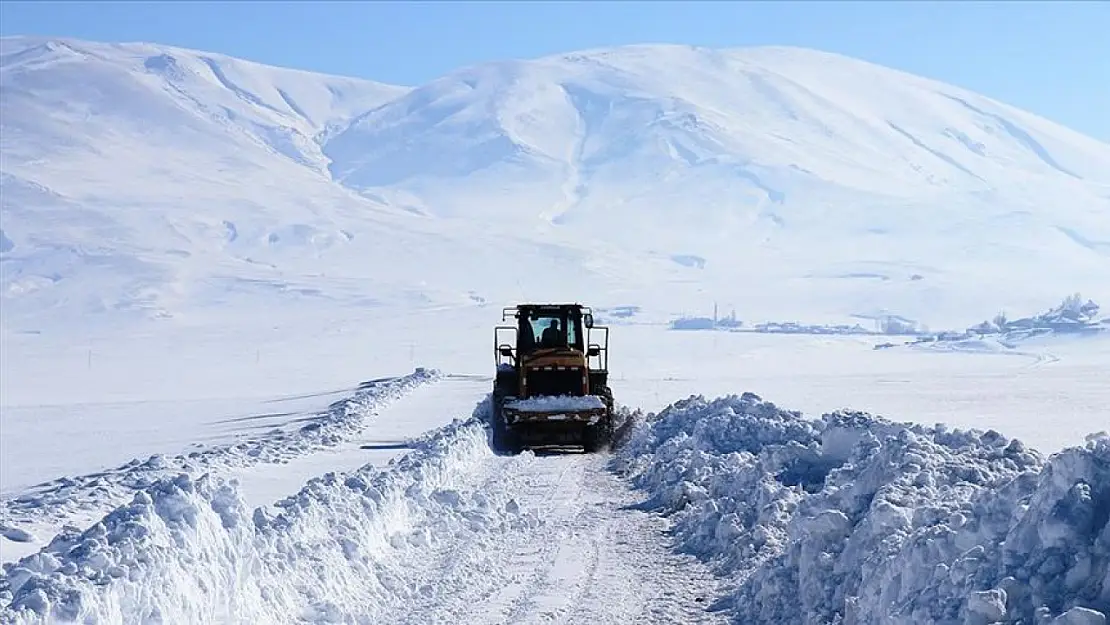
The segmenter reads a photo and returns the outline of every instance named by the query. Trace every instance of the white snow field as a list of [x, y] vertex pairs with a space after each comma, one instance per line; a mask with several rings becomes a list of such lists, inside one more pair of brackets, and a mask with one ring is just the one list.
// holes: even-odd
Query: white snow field
[[[156, 45], [5, 36], [0, 53], [0, 623], [872, 623], [1104, 625], [1110, 613], [1110, 438], [1110, 331], [1041, 334], [957, 334], [985, 319], [1039, 314], [1075, 292], [1105, 305], [1110, 299], [1110, 146], [973, 92], [845, 57], [797, 48], [711, 49], [662, 45], [614, 48], [466, 67], [422, 86], [398, 86], [272, 67], [213, 53]], [[620, 447], [604, 453], [491, 453], [485, 423], [500, 307], [527, 300], [584, 302], [611, 328], [611, 385], [627, 421]], [[753, 331], [757, 323], [880, 325], [892, 321], [920, 334], [775, 334]], [[740, 331], [672, 331], [672, 320], [709, 315], [716, 304], [745, 322]], [[917, 342], [925, 328], [957, 337]]]
[[[411, 443], [413, 450], [383, 467], [370, 464], [346, 473], [328, 472], [269, 509], [248, 507], [233, 482], [209, 475], [160, 478], [88, 530], [65, 530], [41, 551], [7, 567], [0, 592], [11, 597], [4, 609], [10, 622], [419, 622], [424, 623], [623, 622], [882, 623], [1104, 622], [1110, 603], [1110, 489], [1110, 434], [1048, 459], [1001, 434], [897, 424], [848, 410], [810, 420], [747, 394], [716, 399], [690, 398], [647, 418], [634, 414], [614, 467], [651, 495], [645, 502], [615, 476], [606, 454], [493, 456], [487, 438], [488, 401], [480, 404], [471, 419], [459, 419]], [[676, 537], [683, 555], [666, 547]]]

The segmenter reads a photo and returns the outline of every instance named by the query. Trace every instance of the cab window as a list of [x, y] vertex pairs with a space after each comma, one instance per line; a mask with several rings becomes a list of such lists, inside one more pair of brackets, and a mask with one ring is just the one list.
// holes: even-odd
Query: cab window
[[[560, 317], [548, 315], [529, 320], [537, 345], [541, 347], [557, 347], [576, 346], [578, 342], [578, 330], [575, 323], [566, 324]], [[548, 329], [555, 321], [559, 331], [557, 339], [553, 342], [545, 341], [545, 331], [550, 339], [551, 333]]]

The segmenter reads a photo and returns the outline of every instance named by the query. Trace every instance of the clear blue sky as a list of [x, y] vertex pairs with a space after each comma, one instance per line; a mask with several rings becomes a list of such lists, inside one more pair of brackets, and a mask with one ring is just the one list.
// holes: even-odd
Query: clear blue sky
[[631, 43], [681, 43], [707, 46], [796, 45], [841, 53], [962, 86], [1041, 115], [1110, 143], [1110, 2], [1096, 0], [1032, 2], [909, 1], [839, 3], [828, 1], [692, 2], [582, 2], [500, 1], [482, 2], [265, 2], [258, 1], [64, 2], [3, 0], [0, 4], [0, 32], [74, 37], [99, 41], [147, 41], [218, 52], [271, 64], [367, 78], [397, 84], [416, 85], [459, 67], [489, 60], [533, 57], [585, 48]]

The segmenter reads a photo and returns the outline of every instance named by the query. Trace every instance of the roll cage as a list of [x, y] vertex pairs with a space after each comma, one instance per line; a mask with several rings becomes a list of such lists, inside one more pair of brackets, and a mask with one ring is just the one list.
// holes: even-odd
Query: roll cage
[[[578, 304], [523, 304], [515, 307], [505, 307], [502, 312], [502, 323], [514, 318], [518, 321], [515, 326], [501, 325], [494, 327], [494, 340], [495, 362], [498, 367], [506, 365], [516, 368], [522, 358], [540, 350], [550, 349], [541, 342], [542, 335], [537, 337], [537, 328], [532, 322], [553, 319], [559, 321], [561, 339], [555, 349], [570, 350], [584, 353], [588, 369], [606, 372], [608, 363], [608, 353], [609, 327], [594, 325], [592, 308]], [[502, 342], [502, 337], [509, 332], [516, 334], [512, 342]], [[603, 334], [603, 338], [594, 343], [595, 332]], [[542, 333], [543, 327], [538, 331]]]

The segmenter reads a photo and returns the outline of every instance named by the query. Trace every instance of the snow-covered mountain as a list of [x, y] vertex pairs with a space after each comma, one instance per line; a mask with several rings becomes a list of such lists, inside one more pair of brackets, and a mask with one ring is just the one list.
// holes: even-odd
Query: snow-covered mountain
[[828, 291], [816, 299], [849, 300], [852, 311], [908, 307], [920, 315], [933, 306], [983, 296], [982, 306], [1009, 303], [1012, 296], [1065, 280], [1080, 289], [1098, 289], [1110, 270], [1110, 147], [1048, 121], [962, 89], [841, 56], [791, 47], [716, 50], [679, 46], [633, 46], [466, 68], [412, 91], [363, 117], [325, 146], [336, 178], [348, 186], [389, 198], [400, 189], [432, 214], [498, 221], [517, 219], [523, 229], [587, 231], [629, 249], [659, 254], [704, 270], [691, 273], [717, 293], [749, 288], [755, 292], [789, 281], [805, 292]]
[[1110, 146], [966, 90], [836, 55], [788, 47], [717, 50], [680, 46], [631, 46], [465, 68], [415, 89], [277, 68], [218, 55], [162, 46], [11, 37], [0, 50], [3, 292], [5, 326], [25, 328], [105, 311], [177, 318], [287, 307], [466, 304], [471, 301], [569, 298], [614, 305], [656, 302], [669, 313], [724, 300], [753, 315], [813, 319], [888, 311], [928, 321], [973, 322], [985, 308], [1037, 309], [1074, 290], [1104, 300], [1110, 273]]
[[[957, 195], [1002, 200], [1018, 178], [1028, 179], [1019, 192], [1090, 193], [1103, 201], [1110, 181], [1110, 146], [964, 90], [841, 56], [794, 48], [714, 50], [677, 46], [632, 46], [525, 61], [495, 63], [464, 69], [409, 92], [361, 118], [325, 146], [336, 178], [352, 188], [400, 188], [428, 193], [432, 210], [468, 212], [471, 198], [459, 192], [492, 182], [517, 181], [529, 189], [516, 206], [530, 218], [542, 215], [558, 223], [651, 219], [704, 237], [705, 225], [765, 225], [777, 229], [830, 224], [823, 208], [848, 198], [886, 204], [919, 204]], [[837, 215], [836, 221], [873, 230], [876, 215], [862, 212]]]
[[[635, 46], [465, 68], [415, 89], [277, 68], [168, 46], [15, 37], [0, 40], [0, 622], [1101, 622], [1110, 613], [1110, 438], [1088, 432], [1104, 429], [1110, 333], [1077, 331], [1110, 299], [1110, 146], [959, 88], [818, 51]], [[614, 327], [609, 379], [619, 405], [617, 444], [610, 454], [493, 454], [489, 441], [490, 331], [501, 306], [523, 299], [574, 299], [596, 306]], [[967, 327], [997, 312], [1025, 315], [1081, 293], [1033, 320], [998, 314], [961, 350], [873, 349], [869, 337], [673, 332], [647, 322], [711, 310], [716, 300], [745, 320], [828, 323], [888, 311], [891, 326]], [[1047, 326], [1061, 336], [1027, 336], [1018, 349], [977, 335]]]

